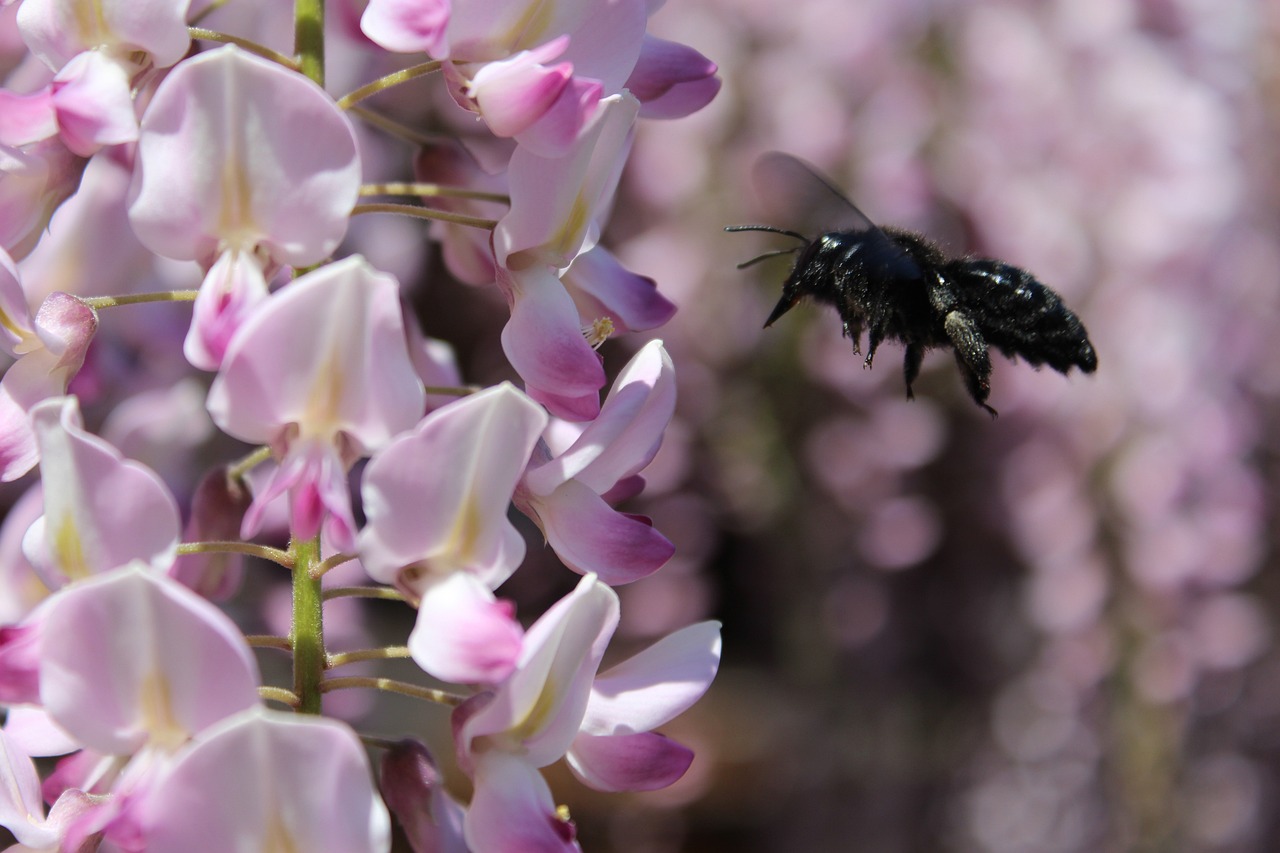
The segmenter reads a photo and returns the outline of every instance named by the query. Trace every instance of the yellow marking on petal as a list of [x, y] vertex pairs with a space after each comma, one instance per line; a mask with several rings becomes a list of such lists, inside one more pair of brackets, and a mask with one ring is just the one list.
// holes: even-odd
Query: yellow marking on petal
[[77, 34], [81, 43], [90, 48], [109, 45], [113, 43], [101, 0], [84, 0], [74, 4], [73, 13]]
[[334, 427], [345, 390], [345, 370], [336, 353], [328, 352], [325, 358], [325, 362], [316, 372], [316, 381], [311, 385], [310, 392], [299, 426], [305, 434], [322, 436], [327, 438], [337, 431]]
[[89, 575], [89, 570], [83, 549], [83, 544], [73, 517], [71, 513], [66, 513], [54, 527], [52, 539], [52, 551], [55, 562], [65, 575], [71, 580], [83, 579]]
[[523, 741], [537, 735], [552, 716], [558, 704], [559, 692], [553, 675], [549, 673], [542, 690], [526, 716], [509, 730], [508, 735], [518, 741]]
[[513, 52], [534, 46], [542, 40], [542, 36], [549, 26], [552, 17], [551, 8], [554, 4], [545, 0], [536, 0], [527, 6], [525, 12], [499, 43], [508, 43]]
[[9, 314], [0, 308], [0, 326], [20, 339], [24, 339], [26, 335], [23, 331], [9, 315]]
[[589, 219], [589, 209], [583, 194], [579, 191], [569, 212], [550, 242], [550, 246], [560, 254], [567, 255], [576, 252]]
[[266, 853], [298, 853], [298, 848], [290, 832], [281, 818], [278, 809], [272, 808], [269, 812], [269, 823], [264, 837], [262, 850]]
[[445, 551], [451, 562], [463, 566], [471, 563], [483, 527], [482, 514], [473, 496], [468, 494], [464, 499], [448, 536]]
[[140, 695], [140, 709], [144, 726], [149, 735], [149, 744], [162, 750], [174, 751], [188, 739], [188, 732], [177, 720], [173, 711], [170, 687], [164, 676], [158, 672], [151, 672], [143, 679]]

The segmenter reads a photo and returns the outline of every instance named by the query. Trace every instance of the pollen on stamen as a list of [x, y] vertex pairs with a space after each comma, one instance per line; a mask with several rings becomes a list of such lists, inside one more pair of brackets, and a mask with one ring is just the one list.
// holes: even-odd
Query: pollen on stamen
[[607, 316], [595, 318], [590, 325], [583, 327], [582, 331], [589, 345], [594, 349], [598, 349], [614, 332], [615, 326], [611, 318]]

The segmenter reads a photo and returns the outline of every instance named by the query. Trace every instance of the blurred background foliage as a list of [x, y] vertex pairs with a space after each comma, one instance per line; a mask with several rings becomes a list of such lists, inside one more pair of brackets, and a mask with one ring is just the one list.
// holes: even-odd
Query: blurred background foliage
[[[624, 617], [635, 636], [656, 634], [707, 614], [725, 621], [725, 664], [715, 689], [672, 732], [699, 747], [691, 776], [671, 791], [642, 797], [599, 830], [620, 851], [895, 851], [1280, 850], [1280, 658], [1274, 640], [1280, 601], [1275, 542], [1280, 283], [1280, 6], [1269, 0], [925, 0], [671, 0], [654, 19], [656, 32], [690, 43], [719, 63], [725, 87], [710, 108], [678, 123], [642, 126], [610, 233], [626, 263], [653, 278], [681, 310], [661, 334], [679, 366], [682, 402], [642, 505], [679, 547], [672, 566], [624, 591]], [[826, 170], [874, 220], [927, 232], [952, 253], [999, 257], [1032, 270], [1082, 316], [1100, 355], [1098, 374], [1063, 376], [996, 358], [991, 420], [968, 399], [948, 352], [931, 353], [912, 402], [905, 400], [897, 346], [882, 347], [874, 369], [863, 370], [830, 309], [803, 306], [762, 332], [789, 260], [737, 272], [733, 265], [786, 239], [719, 233], [724, 224], [777, 222], [751, 188], [751, 163], [770, 148], [798, 155]]]

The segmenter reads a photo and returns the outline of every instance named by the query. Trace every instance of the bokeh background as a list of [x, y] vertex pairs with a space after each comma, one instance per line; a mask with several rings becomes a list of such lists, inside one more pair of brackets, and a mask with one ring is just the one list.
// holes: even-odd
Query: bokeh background
[[[619, 658], [696, 619], [723, 620], [724, 668], [707, 698], [665, 731], [698, 750], [691, 772], [668, 791], [628, 796], [592, 794], [553, 767], [552, 784], [577, 821], [585, 849], [599, 853], [789, 853], [793, 851], [1267, 851], [1280, 849], [1280, 590], [1275, 531], [1280, 433], [1280, 3], [1258, 0], [670, 0], [653, 19], [654, 32], [694, 46], [718, 63], [725, 86], [711, 106], [690, 118], [641, 126], [606, 241], [633, 270], [652, 276], [680, 310], [661, 333], [680, 373], [680, 410], [634, 510], [651, 514], [679, 551], [659, 574], [624, 589]], [[765, 150], [786, 150], [823, 168], [876, 220], [926, 232], [951, 252], [996, 256], [1032, 270], [1082, 316], [1100, 356], [1097, 374], [1064, 376], [995, 358], [991, 419], [968, 399], [948, 352], [930, 354], [912, 402], [904, 398], [898, 346], [885, 344], [872, 370], [861, 368], [831, 311], [804, 305], [762, 331], [787, 269], [785, 259], [740, 271], [734, 265], [778, 244], [766, 235], [723, 234], [725, 224], [776, 222], [751, 187], [751, 164]], [[175, 357], [187, 319], [182, 305], [112, 314], [77, 385], [91, 426], [162, 472], [185, 501], [198, 476], [189, 452], [227, 459], [203, 413], [203, 387]], [[100, 162], [23, 273], [33, 288], [93, 293], [192, 285], [192, 271], [154, 263], [127, 233], [120, 171]], [[498, 292], [450, 282], [416, 222], [361, 216], [350, 244], [407, 282], [426, 331], [454, 343], [467, 380], [486, 383], [510, 376], [496, 342], [506, 313]], [[366, 697], [335, 697], [329, 708], [388, 736], [420, 729], [447, 763], [447, 714], [395, 696], [373, 708]], [[383, 603], [344, 603], [328, 623], [334, 648], [403, 641], [412, 615]], [[531, 531], [532, 558], [502, 591], [535, 615], [575, 582]], [[254, 568], [233, 611], [250, 630], [283, 630], [287, 596], [278, 574]], [[250, 34], [287, 51], [289, 2], [231, 3], [206, 25]], [[329, 54], [334, 91], [345, 91], [381, 72], [338, 40]], [[430, 117], [421, 86], [382, 95], [377, 107], [407, 122]], [[405, 178], [406, 149], [371, 134], [388, 177]], [[0, 12], [0, 69], [20, 58], [9, 8]], [[607, 363], [616, 371], [640, 340], [606, 343]], [[351, 28], [359, 1], [335, 5], [334, 26]]]
[[[633, 633], [659, 632], [707, 613], [725, 621], [724, 667], [714, 691], [675, 727], [700, 748], [690, 779], [662, 795], [646, 795], [607, 826], [614, 851], [1264, 851], [1280, 849], [1280, 655], [1274, 642], [1280, 601], [1275, 531], [1280, 369], [1280, 4], [1264, 0], [671, 0], [654, 19], [657, 32], [693, 44], [720, 64], [725, 88], [707, 110], [672, 125], [642, 127], [612, 231], [620, 253], [681, 306], [662, 334], [680, 370], [680, 411], [644, 504], [680, 548], [673, 566], [623, 592]], [[1031, 269], [1082, 316], [1100, 356], [1098, 373], [1066, 377], [996, 358], [992, 421], [968, 399], [949, 353], [931, 354], [912, 403], [904, 399], [899, 347], [882, 348], [873, 370], [861, 368], [830, 309], [800, 308], [762, 332], [789, 261], [738, 272], [733, 265], [786, 239], [719, 233], [724, 224], [774, 221], [749, 179], [753, 159], [769, 148], [797, 154], [827, 171], [873, 219], [927, 232], [951, 252], [995, 256]]]

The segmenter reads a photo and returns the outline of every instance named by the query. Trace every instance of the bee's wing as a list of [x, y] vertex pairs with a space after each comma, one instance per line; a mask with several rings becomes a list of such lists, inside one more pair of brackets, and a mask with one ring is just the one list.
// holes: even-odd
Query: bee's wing
[[858, 232], [877, 228], [839, 189], [812, 166], [791, 155], [774, 151], [762, 155], [754, 167], [754, 177], [757, 191], [765, 210], [786, 227], [808, 234], [850, 231]]

